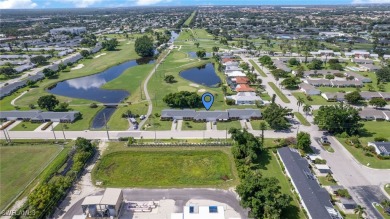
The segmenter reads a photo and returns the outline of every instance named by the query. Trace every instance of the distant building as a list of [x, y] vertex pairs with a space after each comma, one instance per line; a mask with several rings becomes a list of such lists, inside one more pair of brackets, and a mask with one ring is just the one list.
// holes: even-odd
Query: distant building
[[162, 110], [161, 115], [161, 120], [181, 120], [204, 121], [224, 121], [244, 119], [261, 119], [262, 115], [259, 109], [229, 109], [225, 111], [197, 111], [189, 109], [178, 110], [174, 109], [168, 109], [166, 110]]
[[23, 111], [19, 111], [15, 110], [13, 111], [0, 111], [0, 120], [2, 121], [19, 120], [35, 122], [45, 122], [49, 121], [56, 122], [70, 123], [75, 121], [79, 116], [81, 114], [77, 111], [61, 112], [44, 112], [37, 110]]
[[86, 27], [65, 27], [63, 28], [58, 28], [52, 29], [48, 32], [50, 32], [50, 34], [55, 35], [61, 34], [65, 32], [68, 33], [76, 34], [78, 35], [82, 33], [86, 32]]
[[347, 34], [340, 32], [319, 32], [320, 37], [321, 36], [330, 37], [337, 37], [344, 36]]
[[321, 93], [321, 91], [317, 89], [313, 86], [309, 84], [303, 83], [302, 83], [299, 85], [301, 92], [302, 90], [305, 94], [310, 96], [315, 95], [320, 95]]
[[252, 105], [256, 104], [256, 101], [258, 101], [261, 103], [263, 103], [262, 99], [258, 96], [257, 97], [255, 92], [239, 92], [235, 95], [225, 97], [228, 99], [232, 99], [234, 100], [236, 105]]

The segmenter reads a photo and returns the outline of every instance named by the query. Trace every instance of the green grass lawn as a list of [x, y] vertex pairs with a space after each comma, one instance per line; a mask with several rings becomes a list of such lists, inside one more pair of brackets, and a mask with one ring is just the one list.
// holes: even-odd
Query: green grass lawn
[[185, 21], [183, 25], [188, 26], [194, 18], [196, 13], [196, 11], [194, 11], [186, 21]]
[[310, 101], [309, 101], [306, 96], [303, 92], [292, 92], [292, 94], [297, 100], [299, 97], [303, 98], [305, 104], [312, 105], [333, 105], [337, 103], [338, 102], [329, 102], [325, 99], [322, 96], [318, 95], [311, 96], [312, 100]]
[[23, 122], [19, 123], [18, 125], [11, 129], [11, 131], [33, 131], [41, 125], [42, 123]]
[[333, 153], [334, 151], [334, 149], [330, 146], [332, 145], [326, 144], [321, 146], [327, 151]]
[[172, 125], [172, 121], [162, 121], [158, 119], [154, 118], [147, 120], [147, 121], [144, 126], [144, 130], [153, 131], [155, 130], [160, 131], [167, 130], [171, 130]]
[[217, 130], [229, 130], [231, 128], [235, 128], [240, 129], [242, 128], [240, 122], [238, 121], [231, 121], [227, 122], [217, 122]]
[[311, 125], [303, 115], [299, 112], [293, 112], [295, 116], [299, 121], [302, 125], [307, 126], [311, 126]]
[[206, 130], [206, 123], [204, 122], [199, 122], [187, 121], [183, 121], [182, 128], [182, 130]]
[[105, 154], [102, 158], [93, 171], [93, 181], [102, 181], [104, 187], [201, 187], [205, 186], [210, 187], [224, 187], [233, 183], [223, 179], [235, 179], [232, 169], [232, 164], [230, 158], [230, 151], [217, 149], [211, 150], [180, 148], [152, 148], [146, 149], [138, 148], [132, 148]]
[[[99, 106], [96, 108], [90, 108], [89, 105], [84, 105], [80, 106], [71, 106], [72, 110], [79, 111], [82, 115], [82, 119], [76, 120], [75, 122], [71, 123], [64, 124], [64, 130], [67, 131], [77, 131], [88, 130], [91, 128], [91, 124], [94, 117], [99, 110], [103, 109], [103, 106]], [[63, 130], [62, 129], [62, 124], [58, 124], [54, 129], [54, 130], [59, 131]]]
[[36, 145], [32, 146], [26, 145], [17, 145], [10, 146], [4, 146], [0, 147], [0, 153], [1, 157], [0, 162], [0, 194], [1, 192], [0, 201], [0, 209], [2, 209], [17, 195], [24, 190], [24, 188], [33, 178], [37, 176], [50, 161], [61, 149], [60, 147], [51, 145]]
[[281, 187], [282, 193], [289, 195], [292, 199], [290, 205], [282, 214], [281, 218], [297, 219], [306, 218], [303, 212], [299, 207], [299, 203], [297, 199], [291, 191], [292, 187], [289, 182], [287, 176], [285, 176], [278, 162], [277, 156], [273, 154], [272, 149], [275, 145], [275, 142], [271, 139], [265, 139], [265, 150], [262, 151], [258, 158], [258, 162], [260, 166], [260, 171], [264, 177], [273, 177], [277, 178]]
[[321, 177], [317, 177], [322, 186], [326, 186], [337, 185], [337, 182], [334, 182], [328, 181], [326, 177], [320, 176]]
[[[366, 166], [369, 162], [371, 168], [386, 169], [390, 169], [390, 164], [389, 160], [379, 160], [376, 156], [372, 155], [373, 156], [367, 156], [363, 150], [359, 148], [355, 148], [354, 146], [347, 145], [345, 142], [346, 138], [337, 138], [342, 145], [361, 163]], [[368, 122], [363, 122], [364, 126], [363, 127], [368, 131], [367, 136], [359, 138], [360, 142], [361, 142], [362, 146], [367, 146], [368, 141], [373, 141], [375, 137], [388, 137], [388, 133], [390, 133], [390, 127], [389, 123], [384, 121], [382, 122], [370, 121], [366, 121]]]
[[260, 124], [261, 122], [265, 122], [267, 125], [267, 129], [265, 130], [271, 130], [271, 129], [268, 124], [265, 120], [251, 120], [250, 122], [252, 126], [253, 130], [260, 130]]
[[275, 92], [284, 103], [290, 103], [290, 101], [282, 92], [273, 82], [270, 82], [268, 83]]
[[253, 60], [249, 60], [249, 61], [251, 64], [260, 75], [264, 77], [268, 77], [267, 76], [260, 68]]

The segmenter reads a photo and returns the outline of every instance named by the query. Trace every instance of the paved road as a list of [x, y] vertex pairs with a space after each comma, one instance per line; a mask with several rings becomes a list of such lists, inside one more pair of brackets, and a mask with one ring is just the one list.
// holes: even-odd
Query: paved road
[[373, 203], [381, 203], [381, 201], [385, 199], [385, 197], [377, 186], [359, 186], [357, 187], [350, 187], [350, 190], [352, 190], [354, 195], [354, 199], [359, 201], [363, 203], [367, 207], [366, 211], [368, 215], [368, 218], [383, 218], [381, 215], [372, 204]]
[[[366, 207], [369, 218], [380, 218], [377, 211], [368, 203], [371, 203], [373, 199], [368, 196], [367, 198], [363, 195], [359, 195], [358, 190], [354, 189], [357, 186], [370, 186], [370, 188], [377, 188], [374, 190], [383, 195], [381, 191], [380, 187], [390, 182], [390, 169], [373, 169], [359, 163], [344, 147], [337, 139], [330, 137], [329, 139], [335, 152], [331, 153], [323, 149], [315, 139], [320, 138], [323, 134], [313, 122], [313, 116], [308, 116], [307, 119], [312, 125], [309, 127], [297, 124], [293, 125], [294, 130], [304, 131], [311, 134], [313, 148], [320, 156], [326, 160], [332, 171], [335, 179], [342, 185], [349, 189], [349, 191], [353, 197], [362, 197], [354, 201]], [[257, 58], [251, 59], [266, 73], [268, 77], [263, 77], [258, 73], [257, 73], [262, 79], [266, 90], [270, 95], [275, 94], [274, 90], [268, 85], [268, 82], [273, 82], [279, 86], [280, 81], [276, 81], [268, 69], [264, 67], [258, 62]], [[281, 89], [283, 93], [287, 96], [291, 103], [284, 103], [277, 96], [276, 103], [291, 109], [295, 112], [302, 111], [302, 107], [298, 110], [297, 100], [292, 96], [290, 91]], [[243, 60], [251, 65], [248, 58], [241, 56]], [[318, 109], [320, 106], [314, 106], [313, 109]], [[367, 189], [363, 191], [368, 191]]]
[[[175, 200], [175, 205], [180, 209], [191, 199], [196, 199], [211, 200], [227, 204], [240, 214], [241, 218], [247, 218], [247, 211], [240, 206], [237, 198], [237, 194], [231, 191], [226, 190], [212, 189], [124, 189], [123, 191], [124, 199], [131, 201], [155, 201], [165, 199], [171, 199]], [[79, 201], [69, 209], [63, 217], [65, 219], [71, 219], [73, 215], [82, 214], [81, 205], [83, 199]], [[99, 192], [95, 194], [101, 194], [104, 192]]]
[[[160, 59], [153, 69], [149, 74], [146, 79], [144, 83], [143, 89], [145, 94], [146, 99], [148, 102], [148, 110], [146, 116], [145, 114], [146, 118], [150, 118], [149, 117], [152, 113], [153, 108], [152, 103], [147, 87], [148, 83], [150, 79], [156, 71], [161, 63], [162, 63], [169, 54], [173, 48], [173, 45], [171, 45], [168, 49], [167, 53]], [[145, 119], [140, 122], [139, 126], [140, 130], [144, 125], [146, 121], [146, 119]]]

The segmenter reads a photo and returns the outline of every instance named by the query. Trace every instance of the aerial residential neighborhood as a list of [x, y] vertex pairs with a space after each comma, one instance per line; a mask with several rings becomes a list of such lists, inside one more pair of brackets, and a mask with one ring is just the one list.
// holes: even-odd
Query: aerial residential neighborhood
[[390, 215], [390, 1], [355, 1], [341, 0], [336, 4], [323, 0], [315, 2], [301, 0], [263, 1], [246, 0], [242, 2], [201, 0], [192, 2], [187, 0], [153, 1], [72, 1], [0, 0], [0, 218], [25, 219], [59, 218], [68, 219], [112, 218], [127, 219], [277, 219], [388, 219]]

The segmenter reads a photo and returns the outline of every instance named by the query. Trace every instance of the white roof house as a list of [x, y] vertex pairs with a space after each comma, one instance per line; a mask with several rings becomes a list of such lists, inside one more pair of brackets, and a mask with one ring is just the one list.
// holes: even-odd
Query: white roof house
[[233, 72], [225, 73], [227, 76], [228, 77], [238, 77], [242, 76], [242, 77], [246, 76], [246, 74], [240, 71], [231, 71]]
[[256, 100], [257, 101], [263, 102], [261, 98], [258, 96], [257, 96], [255, 92], [239, 92], [235, 95], [234, 95], [226, 97], [226, 98], [235, 100], [235, 104], [238, 105], [252, 105], [256, 104]]
[[171, 214], [171, 219], [225, 219], [224, 208], [223, 206], [184, 206], [184, 208], [183, 213], [175, 213]]
[[313, 95], [320, 95], [321, 93], [321, 91], [317, 89], [313, 86], [309, 84], [305, 83], [301, 83], [299, 86], [301, 91], [302, 90], [305, 94], [312, 96]]

